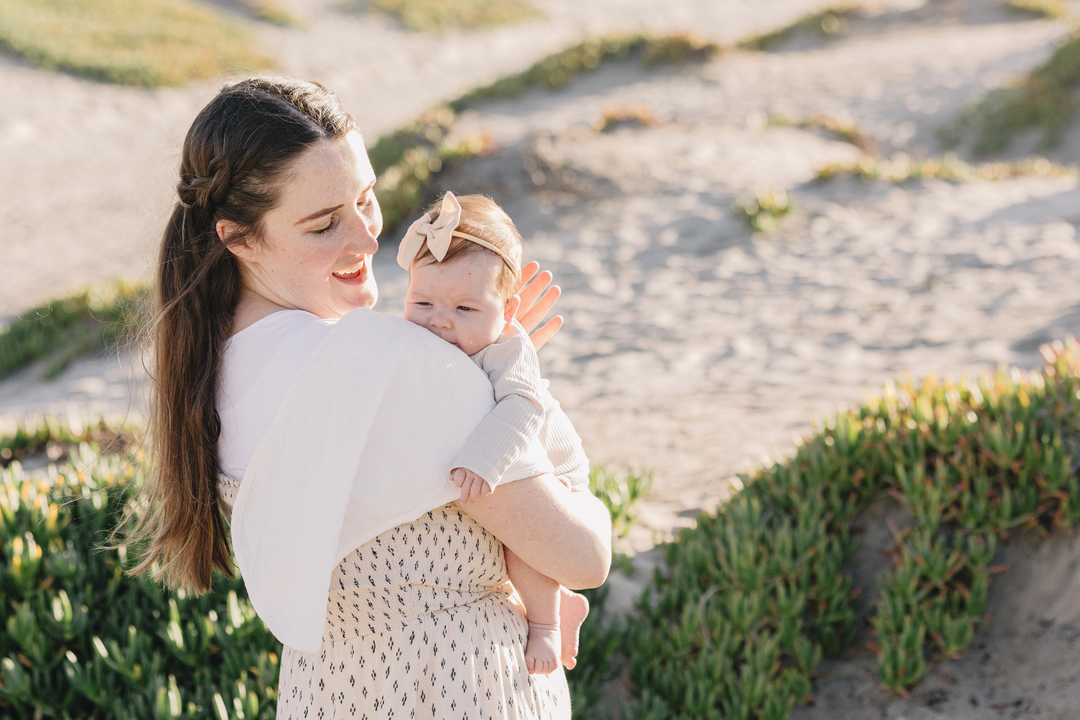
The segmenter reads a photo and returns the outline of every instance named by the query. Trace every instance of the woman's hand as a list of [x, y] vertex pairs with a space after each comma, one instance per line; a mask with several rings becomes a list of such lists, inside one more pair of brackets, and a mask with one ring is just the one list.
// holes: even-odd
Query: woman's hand
[[611, 518], [606, 506], [589, 492], [571, 492], [550, 474], [499, 484], [499, 491], [459, 507], [507, 546], [531, 567], [570, 589], [598, 588], [607, 578], [611, 561]]
[[556, 285], [545, 290], [551, 282], [553, 275], [547, 271], [537, 273], [540, 265], [534, 261], [527, 264], [521, 269], [521, 283], [518, 289], [520, 303], [515, 313], [515, 318], [529, 334], [535, 349], [539, 350], [563, 325], [562, 315], [554, 317], [534, 332], [532, 332], [554, 305], [561, 293], [561, 289]]

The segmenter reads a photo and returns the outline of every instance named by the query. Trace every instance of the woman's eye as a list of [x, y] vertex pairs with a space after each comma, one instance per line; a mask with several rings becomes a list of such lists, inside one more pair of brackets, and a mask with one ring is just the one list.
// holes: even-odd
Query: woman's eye
[[337, 222], [337, 217], [331, 219], [327, 226], [321, 229], [313, 231], [317, 234], [323, 234], [328, 232], [336, 226]]
[[359, 207], [365, 207], [370, 204], [371, 200], [371, 196], [367, 195], [358, 200], [357, 205]]

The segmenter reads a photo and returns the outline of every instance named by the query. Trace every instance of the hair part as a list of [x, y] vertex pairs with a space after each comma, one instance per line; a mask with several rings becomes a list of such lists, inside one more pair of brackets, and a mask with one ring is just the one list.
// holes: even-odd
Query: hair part
[[[490, 198], [483, 195], [474, 194], [456, 197], [461, 207], [460, 219], [455, 230], [478, 237], [499, 248], [513, 262], [512, 266], [499, 255], [490, 249], [464, 238], [453, 237], [444, 258], [438, 262], [425, 242], [412, 262], [425, 265], [437, 262], [447, 265], [471, 255], [485, 253], [500, 260], [501, 269], [494, 289], [506, 304], [517, 292], [521, 274], [522, 238], [508, 214]], [[426, 209], [433, 223], [440, 214], [441, 197]]]
[[[310, 146], [327, 139], [341, 140], [357, 124], [341, 107], [339, 97], [318, 83], [263, 75], [225, 86], [195, 118], [184, 140], [176, 202], [161, 240], [156, 279], [156, 311], [152, 326], [152, 380], [149, 437], [151, 468], [138, 503], [130, 505], [108, 541], [113, 542], [121, 528], [131, 524], [125, 541], [140, 550], [141, 558], [129, 574], [138, 575], [158, 564], [158, 573], [170, 589], [183, 589], [197, 595], [209, 590], [214, 569], [232, 579], [231, 552], [218, 488], [220, 419], [216, 407], [223, 353], [243, 289], [241, 267], [227, 245], [261, 241], [264, 216], [279, 203], [292, 164]], [[216, 232], [219, 220], [228, 220], [239, 230], [223, 240]], [[134, 505], [142, 505], [143, 513], [135, 518]]]

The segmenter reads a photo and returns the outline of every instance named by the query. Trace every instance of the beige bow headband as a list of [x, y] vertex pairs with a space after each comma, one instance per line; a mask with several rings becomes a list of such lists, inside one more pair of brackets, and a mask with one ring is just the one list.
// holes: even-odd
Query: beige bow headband
[[481, 238], [456, 230], [462, 211], [461, 205], [452, 192], [447, 191], [443, 198], [438, 217], [433, 222], [430, 213], [424, 215], [410, 226], [400, 244], [397, 256], [398, 265], [409, 271], [413, 261], [420, 252], [425, 242], [435, 259], [441, 262], [445, 256], [453, 237], [457, 237], [471, 241], [494, 252], [501, 257], [510, 269], [516, 273], [518, 269], [516, 264], [506, 252], [495, 245]]

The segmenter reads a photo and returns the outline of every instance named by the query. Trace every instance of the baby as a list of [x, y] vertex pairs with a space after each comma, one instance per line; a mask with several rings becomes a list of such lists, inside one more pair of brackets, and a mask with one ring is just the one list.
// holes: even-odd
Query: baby
[[[549, 457], [558, 478], [573, 491], [589, 492], [589, 468], [578, 435], [540, 377], [538, 359], [527, 334], [513, 319], [520, 301], [516, 294], [520, 278], [521, 238], [509, 216], [488, 197], [472, 195], [457, 198], [450, 191], [408, 230], [398, 251], [398, 264], [410, 271], [404, 317], [466, 352], [488, 375], [494, 387], [497, 405], [471, 435], [455, 460], [450, 479], [461, 488], [462, 504], [494, 491], [508, 467], [538, 438]], [[530, 567], [504, 547], [508, 575], [526, 607], [529, 629], [525, 660], [530, 673], [553, 673], [560, 659], [568, 669], [574, 666], [580, 627], [589, 610], [588, 601]]]

